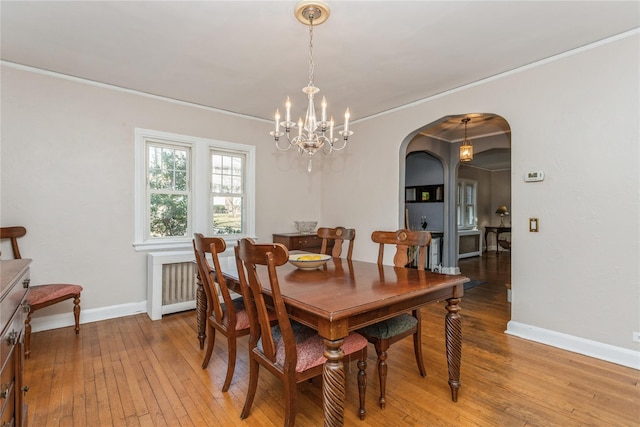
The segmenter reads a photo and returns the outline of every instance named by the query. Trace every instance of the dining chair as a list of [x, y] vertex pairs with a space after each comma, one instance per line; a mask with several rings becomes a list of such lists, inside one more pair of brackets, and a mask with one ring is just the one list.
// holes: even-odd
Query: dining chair
[[[249, 341], [250, 376], [246, 399], [241, 414], [241, 419], [245, 419], [249, 414], [256, 392], [260, 365], [282, 380], [284, 385], [285, 419], [284, 426], [293, 426], [295, 422], [297, 403], [296, 384], [321, 375], [326, 358], [324, 356], [325, 347], [323, 338], [316, 331], [289, 318], [282, 296], [278, 279], [277, 268], [288, 262], [288, 251], [284, 245], [276, 243], [268, 244], [256, 244], [250, 238], [241, 239], [235, 248], [237, 267], [241, 286], [250, 289], [252, 305], [248, 310], [251, 326], [251, 333]], [[344, 339], [342, 349], [345, 355], [343, 362], [358, 359], [359, 418], [364, 420], [365, 410], [367, 339], [356, 333], [352, 333]], [[268, 270], [270, 289], [269, 295], [265, 297], [265, 293], [257, 271], [259, 265]], [[277, 325], [271, 326], [268, 320], [267, 301], [273, 306], [277, 315]]]
[[[25, 321], [25, 335], [24, 340], [25, 354], [25, 358], [30, 358], [31, 323], [31, 317], [34, 312], [38, 310], [58, 303], [69, 299], [73, 299], [74, 308], [73, 309], [75, 325], [75, 334], [79, 335], [80, 298], [83, 287], [77, 284], [45, 284], [34, 286], [30, 286], [26, 296], [26, 300], [28, 304], [28, 312]], [[0, 239], [10, 239], [14, 259], [21, 259], [21, 255], [18, 243], [18, 239], [26, 235], [27, 231], [25, 227], [20, 226], [0, 227]]]
[[[413, 334], [414, 350], [417, 365], [421, 376], [426, 376], [422, 354], [421, 335], [421, 317], [419, 309], [414, 309], [411, 314], [407, 313], [362, 328], [356, 331], [364, 336], [374, 345], [378, 357], [377, 366], [380, 388], [379, 406], [385, 408], [386, 401], [387, 351], [392, 344]], [[404, 268], [412, 261], [411, 257], [418, 257], [417, 268], [424, 270], [426, 262], [426, 250], [431, 240], [431, 234], [426, 231], [412, 231], [405, 229], [394, 231], [374, 231], [371, 237], [374, 242], [379, 244], [377, 264], [381, 266], [383, 262], [384, 250], [385, 245], [395, 245], [396, 251], [394, 258], [394, 266]]]
[[[200, 233], [195, 233], [192, 241], [198, 270], [198, 275], [203, 285], [207, 301], [206, 319], [208, 342], [202, 365], [203, 370], [207, 368], [211, 358], [215, 342], [216, 330], [226, 338], [228, 349], [228, 360], [226, 376], [222, 389], [223, 393], [228, 391], [234, 374], [237, 351], [237, 338], [248, 335], [250, 331], [249, 319], [245, 309], [244, 296], [237, 298], [232, 298], [221, 270], [218, 255], [226, 250], [226, 243], [223, 238], [213, 237], [206, 237]], [[210, 254], [213, 265], [213, 269], [207, 258], [207, 254]], [[221, 303], [219, 295], [223, 298]]]
[[331, 253], [332, 257], [340, 257], [342, 252], [343, 242], [348, 240], [347, 260], [352, 260], [353, 244], [355, 239], [356, 233], [355, 229], [347, 229], [343, 227], [330, 228], [322, 227], [317, 230], [317, 236], [322, 239], [321, 254], [328, 254], [328, 250], [330, 242], [333, 242], [333, 246], [331, 249]]

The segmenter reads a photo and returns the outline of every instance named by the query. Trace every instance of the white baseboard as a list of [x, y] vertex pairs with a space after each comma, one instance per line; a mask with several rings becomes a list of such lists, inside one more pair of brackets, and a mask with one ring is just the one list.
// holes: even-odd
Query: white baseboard
[[443, 265], [440, 272], [444, 274], [459, 275], [461, 274], [459, 267], [444, 267]]
[[[114, 306], [104, 307], [92, 309], [81, 309], [80, 322], [82, 324], [143, 313], [147, 313], [147, 301], [142, 301], [137, 303], [130, 303]], [[46, 316], [35, 317], [38, 315], [32, 316], [31, 324], [32, 328], [32, 332], [36, 332], [76, 325], [75, 324], [73, 313], [70, 309], [69, 313], [64, 313]]]
[[625, 366], [640, 370], [640, 352], [590, 340], [553, 331], [513, 321], [509, 321], [505, 333], [522, 338], [592, 357]]

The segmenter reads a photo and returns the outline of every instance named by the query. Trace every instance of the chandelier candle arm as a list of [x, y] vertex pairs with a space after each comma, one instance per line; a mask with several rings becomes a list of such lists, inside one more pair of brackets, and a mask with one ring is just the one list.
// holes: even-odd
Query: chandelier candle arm
[[[319, 150], [328, 155], [335, 150], [341, 150], [346, 147], [349, 136], [354, 134], [349, 129], [350, 110], [346, 108], [344, 126], [343, 130], [338, 132], [342, 136], [343, 142], [340, 147], [335, 145], [340, 138], [334, 138], [334, 122], [333, 117], [327, 122], [327, 99], [322, 96], [320, 122], [317, 118], [314, 101], [315, 95], [321, 90], [313, 83], [314, 73], [313, 46], [313, 27], [326, 21], [330, 13], [329, 7], [323, 2], [319, 0], [310, 2], [305, 0], [298, 3], [295, 8], [294, 13], [298, 20], [309, 27], [309, 83], [302, 90], [307, 96], [307, 108], [304, 121], [300, 118], [297, 123], [298, 131], [297, 136], [291, 136], [291, 129], [296, 128], [296, 123], [291, 121], [291, 102], [288, 96], [285, 105], [285, 121], [280, 121], [281, 116], [277, 108], [275, 116], [275, 130], [269, 133], [274, 137], [276, 148], [281, 151], [286, 151], [295, 146], [301, 154], [307, 154], [309, 158], [308, 171], [311, 172], [312, 162], [312, 156]], [[284, 147], [279, 144], [280, 137], [286, 136], [287, 143]], [[284, 133], [280, 128], [284, 127]]]

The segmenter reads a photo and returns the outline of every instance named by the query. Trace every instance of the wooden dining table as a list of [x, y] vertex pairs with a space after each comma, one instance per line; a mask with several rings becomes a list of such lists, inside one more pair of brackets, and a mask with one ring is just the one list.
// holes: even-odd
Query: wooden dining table
[[[341, 348], [344, 338], [351, 332], [357, 329], [417, 308], [428, 303], [446, 300], [445, 326], [448, 373], [452, 401], [457, 401], [460, 378], [462, 333], [459, 301], [463, 294], [463, 285], [470, 280], [462, 275], [449, 275], [408, 268], [402, 268], [361, 261], [349, 261], [339, 258], [332, 258], [324, 266], [311, 270], [300, 269], [288, 263], [277, 269], [283, 299], [290, 317], [316, 330], [324, 338], [326, 363], [322, 374], [324, 426], [342, 426], [344, 422], [345, 377]], [[222, 256], [219, 264], [229, 288], [239, 292], [239, 282], [235, 258]], [[268, 294], [269, 282], [267, 270], [258, 265], [258, 271], [263, 285]], [[197, 311], [204, 309], [200, 305]]]

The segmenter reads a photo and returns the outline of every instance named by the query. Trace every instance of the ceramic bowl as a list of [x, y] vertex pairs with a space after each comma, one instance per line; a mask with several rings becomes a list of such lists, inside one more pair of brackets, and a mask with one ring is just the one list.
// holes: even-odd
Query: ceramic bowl
[[[322, 254], [294, 254], [289, 256], [289, 262], [295, 266], [301, 269], [315, 269], [325, 264], [331, 257], [330, 255]], [[307, 257], [311, 257], [313, 259], [304, 259]]]
[[298, 232], [302, 233], [309, 234], [313, 233], [316, 227], [318, 222], [316, 221], [294, 221], [295, 227]]

